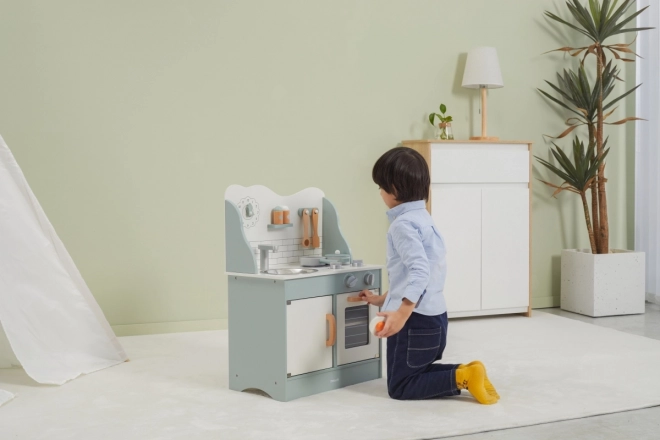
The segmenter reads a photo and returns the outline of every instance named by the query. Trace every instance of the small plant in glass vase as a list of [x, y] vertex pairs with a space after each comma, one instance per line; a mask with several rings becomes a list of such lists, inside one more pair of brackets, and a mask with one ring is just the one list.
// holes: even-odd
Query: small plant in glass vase
[[442, 140], [453, 140], [454, 138], [451, 123], [453, 120], [452, 116], [446, 114], [446, 105], [442, 104], [439, 106], [440, 114], [436, 113], [431, 113], [429, 116], [429, 121], [435, 128], [435, 120], [436, 116], [440, 121], [438, 125], [439, 129], [435, 137]]

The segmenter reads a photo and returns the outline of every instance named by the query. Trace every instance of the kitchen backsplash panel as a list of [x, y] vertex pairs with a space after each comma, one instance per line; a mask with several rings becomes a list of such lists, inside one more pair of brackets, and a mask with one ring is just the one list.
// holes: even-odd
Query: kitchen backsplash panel
[[[303, 230], [302, 218], [298, 213], [299, 208], [319, 209], [318, 224], [318, 233], [322, 232], [323, 224], [323, 204], [324, 194], [319, 188], [306, 188], [292, 195], [286, 196], [280, 196], [265, 186], [257, 185], [246, 187], [238, 185], [231, 185], [225, 192], [225, 199], [235, 204], [239, 211], [247, 240], [251, 243], [255, 242], [262, 243], [270, 241], [289, 240], [297, 239], [302, 240]], [[292, 227], [277, 229], [269, 229], [268, 227], [272, 220], [272, 210], [278, 206], [287, 206], [290, 212], [289, 216]], [[308, 225], [310, 239], [312, 234], [312, 223], [310, 218]]]
[[[269, 252], [269, 264], [270, 268], [275, 268], [298, 263], [301, 256], [322, 256], [322, 248], [304, 248], [302, 245], [302, 236], [298, 238], [277, 240], [254, 241], [249, 242], [254, 254], [260, 271], [260, 259], [258, 245], [273, 245], [278, 246], [278, 252]], [[320, 237], [321, 247], [323, 238]]]

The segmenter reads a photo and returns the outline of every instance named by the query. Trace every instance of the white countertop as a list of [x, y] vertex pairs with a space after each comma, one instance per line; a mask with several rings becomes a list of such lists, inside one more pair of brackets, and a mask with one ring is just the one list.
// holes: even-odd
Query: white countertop
[[[262, 273], [255, 274], [232, 272], [226, 272], [227, 276], [247, 277], [256, 278], [278, 280], [289, 280], [322, 276], [331, 275], [339, 273], [347, 273], [372, 270], [380, 270], [385, 267], [381, 265], [372, 265], [364, 264], [363, 266], [357, 267], [351, 266], [349, 265], [343, 266], [339, 269], [332, 269], [328, 266], [314, 267], [302, 267], [305, 269], [317, 269], [317, 271], [309, 274], [287, 275], [274, 275]], [[291, 265], [282, 265], [272, 269], [288, 269], [301, 268], [301, 266], [293, 264]]]

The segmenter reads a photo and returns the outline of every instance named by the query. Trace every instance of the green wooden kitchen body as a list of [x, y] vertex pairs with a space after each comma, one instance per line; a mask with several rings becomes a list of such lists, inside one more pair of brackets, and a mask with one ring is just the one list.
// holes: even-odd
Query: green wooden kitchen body
[[[367, 330], [369, 322], [376, 316], [377, 308], [357, 299], [359, 291], [367, 289], [380, 294], [382, 266], [365, 265], [353, 258], [349, 247], [341, 231], [337, 212], [333, 204], [317, 188], [309, 188], [291, 196], [282, 197], [262, 186], [243, 187], [233, 184], [225, 193], [226, 257], [229, 297], [229, 388], [236, 391], [255, 391], [267, 394], [275, 400], [286, 401], [375, 379], [382, 377], [381, 342]], [[292, 227], [276, 230], [268, 227], [270, 218], [269, 209], [279, 205], [289, 205], [293, 214], [300, 208], [318, 208], [320, 249], [302, 248], [304, 237], [303, 215], [292, 215]], [[315, 267], [316, 272], [290, 275], [279, 275], [263, 272], [263, 265], [274, 271], [301, 267], [299, 258], [313, 255], [330, 257], [335, 254], [349, 257], [350, 264]]]

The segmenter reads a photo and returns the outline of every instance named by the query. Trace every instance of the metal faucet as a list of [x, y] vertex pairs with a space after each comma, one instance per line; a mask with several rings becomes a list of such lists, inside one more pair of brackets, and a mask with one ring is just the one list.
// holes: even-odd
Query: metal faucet
[[261, 272], [266, 272], [269, 268], [269, 251], [277, 252], [278, 246], [272, 245], [257, 245], [260, 252], [260, 266]]

